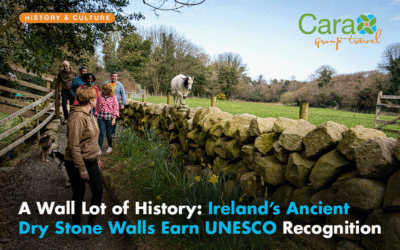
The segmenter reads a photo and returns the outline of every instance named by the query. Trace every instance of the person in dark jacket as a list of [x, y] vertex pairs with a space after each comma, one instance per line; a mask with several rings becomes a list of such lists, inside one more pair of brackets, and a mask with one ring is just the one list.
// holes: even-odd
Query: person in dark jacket
[[85, 83], [82, 78], [88, 71], [86, 66], [81, 66], [80, 65], [79, 70], [80, 75], [73, 78], [72, 81], [70, 88], [70, 93], [71, 97], [75, 99], [76, 91], [77, 89]]
[[[96, 94], [98, 98], [99, 96], [99, 88], [95, 85], [94, 84], [96, 77], [91, 73], [87, 73], [82, 76], [82, 79], [84, 83], [85, 84], [80, 86], [84, 86], [85, 85], [90, 87], [96, 91]], [[78, 105], [78, 101], [76, 97], [75, 96], [75, 100], [73, 104], [74, 105]], [[92, 109], [92, 114], [94, 114], [95, 109]]]
[[54, 91], [60, 88], [60, 83], [62, 88], [61, 93], [61, 98], [64, 117], [64, 122], [66, 122], [67, 121], [69, 116], [67, 106], [69, 100], [70, 105], [71, 107], [74, 100], [71, 95], [70, 92], [70, 86], [72, 82], [72, 79], [76, 76], [78, 76], [77, 72], [71, 68], [69, 62], [64, 60], [63, 65], [63, 69], [60, 70], [57, 76], [54, 87]]

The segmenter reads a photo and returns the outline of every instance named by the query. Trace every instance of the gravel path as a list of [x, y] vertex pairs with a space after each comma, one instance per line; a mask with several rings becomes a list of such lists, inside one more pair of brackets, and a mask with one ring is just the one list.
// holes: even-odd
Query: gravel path
[[[86, 240], [79, 240], [72, 236], [64, 234], [60, 235], [55, 234], [56, 229], [55, 224], [58, 221], [63, 221], [72, 224], [72, 220], [71, 215], [40, 215], [37, 209], [36, 202], [49, 202], [54, 201], [56, 205], [65, 205], [66, 200], [70, 200], [72, 196], [72, 188], [65, 188], [65, 180], [61, 172], [54, 161], [43, 163], [40, 157], [39, 149], [36, 147], [31, 150], [30, 157], [23, 159], [13, 174], [0, 171], [0, 250], [11, 249], [126, 249], [132, 249], [128, 236], [122, 235], [113, 235], [108, 231], [103, 233], [97, 237]], [[107, 190], [104, 187], [103, 201], [107, 207], [105, 215], [98, 215], [98, 222], [104, 229], [108, 229], [107, 221], [118, 221], [122, 219], [112, 214], [111, 208], [114, 204]], [[40, 239], [37, 231], [36, 234], [19, 234], [19, 225], [20, 221], [24, 221], [28, 222], [32, 225], [50, 225], [44, 237]], [[58, 132], [58, 143], [60, 146], [60, 151], [64, 152], [66, 145], [66, 127], [64, 124]], [[28, 202], [32, 215], [18, 215], [21, 205], [24, 201]], [[91, 193], [88, 184], [86, 188], [85, 200], [87, 204], [90, 204]], [[82, 217], [82, 223], [87, 222], [87, 214]]]

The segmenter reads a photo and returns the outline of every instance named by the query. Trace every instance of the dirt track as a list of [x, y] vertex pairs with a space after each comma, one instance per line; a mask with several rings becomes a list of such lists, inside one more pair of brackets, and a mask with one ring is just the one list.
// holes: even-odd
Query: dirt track
[[[100, 236], [83, 241], [77, 239], [71, 235], [61, 235], [55, 234], [56, 229], [55, 224], [58, 221], [62, 221], [72, 223], [72, 219], [70, 215], [40, 215], [35, 202], [49, 202], [53, 201], [58, 205], [65, 205], [66, 200], [70, 200], [72, 196], [72, 192], [71, 188], [65, 188], [65, 180], [61, 172], [57, 167], [54, 161], [43, 163], [40, 157], [39, 149], [36, 147], [31, 149], [30, 156], [21, 161], [16, 170], [12, 173], [7, 173], [0, 170], [0, 250], [11, 249], [126, 249], [131, 249], [128, 237], [119, 234], [113, 235], [109, 232], [103, 232]], [[104, 228], [108, 228], [107, 221], [116, 221], [122, 219], [112, 214], [110, 208], [114, 205], [109, 193], [104, 187], [103, 201], [107, 207], [105, 215], [98, 216], [98, 223]], [[44, 237], [40, 239], [37, 231], [35, 235], [29, 234], [19, 234], [19, 225], [20, 221], [24, 221], [28, 222], [32, 225], [50, 225]], [[58, 132], [58, 142], [60, 146], [60, 150], [63, 154], [66, 146], [66, 127], [64, 124]], [[32, 215], [18, 215], [21, 205], [24, 201], [28, 202]], [[90, 204], [91, 193], [88, 184], [86, 188], [85, 200], [87, 204]], [[82, 216], [82, 223], [87, 223], [87, 215]]]

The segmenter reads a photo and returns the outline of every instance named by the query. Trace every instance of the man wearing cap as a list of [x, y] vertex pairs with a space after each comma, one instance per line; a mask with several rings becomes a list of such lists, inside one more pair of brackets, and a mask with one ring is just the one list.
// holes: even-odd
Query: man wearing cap
[[76, 71], [71, 68], [69, 62], [64, 60], [63, 65], [63, 69], [60, 70], [57, 76], [57, 78], [55, 82], [54, 89], [55, 90], [59, 89], [61, 82], [62, 92], [61, 90], [62, 105], [65, 122], [68, 118], [68, 112], [67, 105], [68, 101], [69, 101], [71, 106], [74, 100], [71, 96], [70, 91], [70, 86], [74, 77], [78, 75]]

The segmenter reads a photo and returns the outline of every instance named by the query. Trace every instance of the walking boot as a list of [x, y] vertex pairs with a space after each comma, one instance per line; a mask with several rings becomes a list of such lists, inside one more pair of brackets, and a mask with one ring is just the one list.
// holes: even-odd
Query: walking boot
[[[93, 231], [93, 227], [98, 225], [99, 226], [100, 226], [102, 231], [100, 232], [104, 233], [106, 231], [102, 226], [97, 223], [97, 219], [96, 218], [90, 219], [88, 221], [88, 226], [89, 224], [92, 228]], [[101, 234], [94, 234], [92, 231], [91, 237], [96, 237], [100, 235]]]
[[80, 240], [85, 240], [89, 239], [88, 235], [80, 233], [78, 234], [73, 234], [73, 236]]

